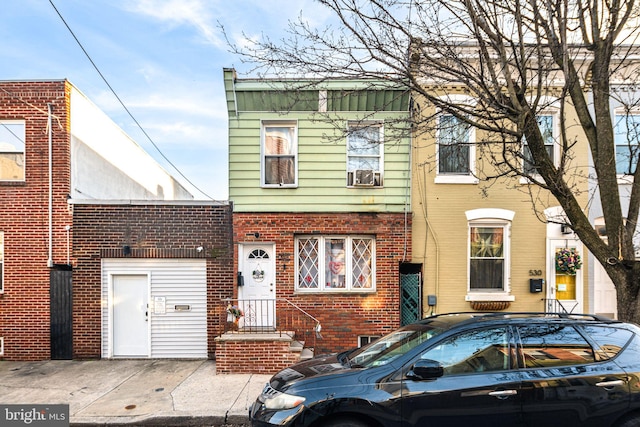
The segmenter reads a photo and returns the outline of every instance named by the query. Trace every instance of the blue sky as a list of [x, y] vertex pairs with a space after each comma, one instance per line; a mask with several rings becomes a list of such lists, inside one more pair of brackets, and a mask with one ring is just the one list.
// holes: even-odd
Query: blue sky
[[223, 25], [233, 40], [243, 40], [242, 32], [251, 37], [259, 37], [263, 33], [276, 40], [289, 20], [295, 20], [301, 11], [320, 25], [329, 12], [309, 0], [52, 0], [55, 6], [116, 93], [160, 150], [203, 194], [190, 186], [153, 146], [122, 107], [89, 61], [48, 0], [4, 1], [0, 15], [0, 80], [67, 79], [95, 103], [199, 199], [227, 200], [228, 196], [227, 177], [227, 122], [222, 77], [223, 67], [234, 67], [241, 73], [247, 70], [239, 58], [230, 54], [218, 25]]

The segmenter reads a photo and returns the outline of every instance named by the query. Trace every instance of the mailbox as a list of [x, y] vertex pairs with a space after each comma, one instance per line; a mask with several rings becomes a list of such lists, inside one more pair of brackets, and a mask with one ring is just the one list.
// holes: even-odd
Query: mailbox
[[530, 292], [533, 293], [539, 293], [543, 291], [544, 279], [530, 279]]

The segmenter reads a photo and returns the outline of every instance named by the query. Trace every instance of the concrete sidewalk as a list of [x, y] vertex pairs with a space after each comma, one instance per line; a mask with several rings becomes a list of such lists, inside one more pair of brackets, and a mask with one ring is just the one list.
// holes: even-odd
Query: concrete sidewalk
[[270, 375], [234, 374], [216, 375], [214, 360], [138, 360], [50, 361], [34, 362], [16, 362], [0, 361], [0, 404], [70, 404], [70, 424], [74, 426], [116, 426], [120, 425], [189, 426], [213, 426], [248, 424], [248, 409], [269, 379]]

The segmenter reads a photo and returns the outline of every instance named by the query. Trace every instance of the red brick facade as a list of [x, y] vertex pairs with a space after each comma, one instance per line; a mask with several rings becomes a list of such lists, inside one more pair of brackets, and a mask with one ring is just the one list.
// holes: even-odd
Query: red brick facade
[[[232, 297], [234, 280], [233, 255], [231, 236], [231, 209], [230, 205], [164, 204], [138, 204], [73, 204], [74, 255], [77, 262], [73, 275], [73, 295], [74, 305], [73, 320], [74, 358], [92, 358], [101, 356], [101, 259], [125, 257], [132, 258], [207, 258], [207, 303], [209, 315], [207, 320], [208, 354], [213, 357], [215, 350], [215, 337], [221, 331], [220, 318], [212, 314], [221, 306], [220, 299]], [[130, 247], [130, 254], [125, 255], [123, 246]], [[201, 252], [196, 251], [199, 246], [204, 247]]]
[[[276, 253], [277, 298], [286, 298], [321, 321], [323, 338], [316, 342], [316, 354], [339, 351], [357, 346], [357, 336], [380, 336], [400, 326], [400, 280], [399, 267], [402, 262], [411, 259], [411, 221], [404, 214], [382, 213], [326, 213], [322, 214], [300, 213], [233, 213], [234, 243], [276, 242]], [[376, 293], [296, 293], [294, 279], [296, 255], [294, 245], [295, 236], [304, 234], [335, 235], [375, 235], [376, 249]], [[238, 266], [238, 253], [236, 244], [235, 259]], [[259, 237], [255, 239], [255, 233], [259, 233]]]
[[25, 181], [0, 181], [0, 232], [4, 232], [4, 293], [0, 294], [0, 337], [4, 337], [4, 360], [41, 360], [50, 358], [49, 285], [49, 161], [48, 104], [52, 105], [54, 117], [51, 129], [53, 169], [52, 178], [52, 264], [63, 264], [67, 262], [67, 232], [64, 227], [71, 224], [71, 213], [68, 207], [67, 198], [70, 192], [70, 158], [69, 103], [70, 85], [65, 81], [35, 82], [0, 82], [0, 120], [25, 120]]
[[217, 340], [216, 349], [216, 373], [221, 374], [247, 373], [262, 374], [273, 374], [299, 361], [301, 352], [292, 352], [290, 347], [291, 343], [285, 336], [281, 339], [270, 338], [268, 334], [263, 337], [257, 336], [247, 339], [243, 339], [243, 333], [229, 337], [222, 337]]

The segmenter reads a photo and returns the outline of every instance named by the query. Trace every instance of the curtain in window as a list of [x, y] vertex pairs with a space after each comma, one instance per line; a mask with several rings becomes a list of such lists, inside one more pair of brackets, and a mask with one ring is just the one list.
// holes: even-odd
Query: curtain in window
[[500, 227], [471, 227], [470, 240], [470, 289], [503, 289], [504, 285], [504, 242], [503, 237], [504, 229]]
[[295, 184], [295, 170], [294, 143], [295, 128], [291, 127], [265, 127], [265, 145], [264, 149], [265, 157], [265, 184]]
[[470, 174], [470, 149], [469, 142], [470, 126], [464, 123], [454, 116], [450, 115], [443, 115], [439, 117], [438, 126], [438, 141], [439, 145], [438, 162], [438, 173], [445, 174]]

